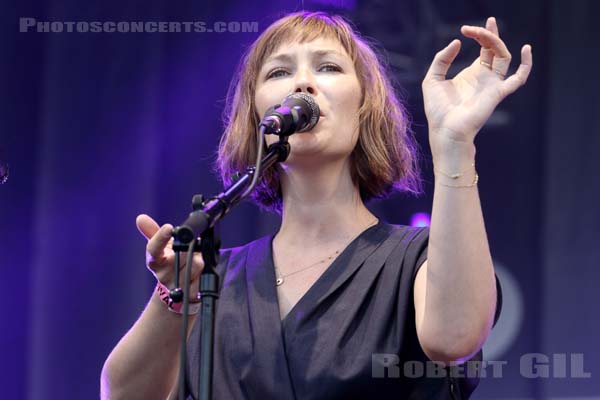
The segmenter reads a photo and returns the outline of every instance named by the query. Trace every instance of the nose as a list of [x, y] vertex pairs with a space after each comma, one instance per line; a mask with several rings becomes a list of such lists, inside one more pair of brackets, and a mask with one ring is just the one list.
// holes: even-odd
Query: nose
[[316, 90], [311, 86], [310, 85], [306, 85], [304, 86], [297, 86], [295, 92], [305, 92], [314, 96], [316, 94]]
[[313, 75], [308, 71], [302, 69], [297, 72], [294, 92], [305, 92], [313, 96], [317, 94], [316, 86]]

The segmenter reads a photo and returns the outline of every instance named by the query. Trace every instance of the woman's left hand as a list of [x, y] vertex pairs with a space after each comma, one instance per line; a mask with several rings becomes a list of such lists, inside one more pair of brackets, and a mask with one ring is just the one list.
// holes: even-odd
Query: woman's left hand
[[525, 83], [532, 67], [532, 53], [530, 45], [524, 45], [521, 50], [521, 63], [517, 71], [509, 77], [505, 77], [509, 68], [511, 56], [504, 42], [500, 39], [495, 18], [489, 17], [486, 23], [486, 27], [464, 26], [461, 29], [462, 34], [477, 41], [481, 47], [480, 56], [474, 62], [451, 79], [446, 79], [446, 75], [451, 64], [460, 51], [461, 43], [458, 39], [453, 40], [448, 46], [437, 53], [422, 84], [426, 117], [429, 125], [429, 137], [434, 158], [436, 151], [442, 151], [448, 143], [472, 143], [476, 135], [499, 103]]

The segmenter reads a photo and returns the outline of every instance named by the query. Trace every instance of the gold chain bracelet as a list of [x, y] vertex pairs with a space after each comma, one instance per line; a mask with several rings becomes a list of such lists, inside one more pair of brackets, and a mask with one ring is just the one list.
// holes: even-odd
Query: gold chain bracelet
[[453, 185], [445, 184], [441, 182], [437, 181], [437, 183], [441, 185], [446, 187], [459, 188], [467, 188], [476, 186], [479, 180], [479, 176], [476, 172], [472, 183], [465, 185]]
[[[453, 180], [456, 180], [461, 177], [472, 168], [475, 169], [475, 164], [474, 161], [470, 166], [470, 168], [461, 172], [450, 174], [444, 172], [439, 170], [434, 167], [434, 174], [440, 174], [444, 176]], [[475, 174], [473, 181], [469, 184], [463, 185], [453, 185], [447, 184], [437, 181], [441, 185], [446, 187], [459, 188], [465, 188], [472, 187], [477, 185], [479, 178], [479, 174], [478, 176], [476, 169]]]

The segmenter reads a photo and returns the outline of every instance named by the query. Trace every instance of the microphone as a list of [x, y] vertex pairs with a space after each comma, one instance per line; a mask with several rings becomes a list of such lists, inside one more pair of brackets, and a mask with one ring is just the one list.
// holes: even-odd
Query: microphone
[[296, 92], [289, 95], [283, 100], [282, 104], [278, 104], [270, 108], [265, 114], [260, 124], [261, 126], [265, 127], [265, 134], [290, 135], [295, 133], [311, 131], [319, 121], [320, 113], [320, 109], [313, 97], [308, 94], [301, 92]]

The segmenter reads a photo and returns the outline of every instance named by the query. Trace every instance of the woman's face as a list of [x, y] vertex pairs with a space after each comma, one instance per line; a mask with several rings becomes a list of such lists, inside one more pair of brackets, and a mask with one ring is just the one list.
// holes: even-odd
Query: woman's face
[[[320, 160], [337, 160], [347, 158], [354, 148], [358, 138], [358, 112], [361, 100], [361, 89], [352, 60], [338, 41], [334, 39], [320, 38], [306, 43], [292, 42], [281, 44], [265, 61], [258, 75], [255, 96], [256, 111], [261, 120], [268, 108], [276, 104], [280, 104], [285, 97], [293, 92], [304, 92], [312, 95], [320, 107], [321, 115], [319, 122], [311, 131], [292, 135], [289, 140], [292, 150], [287, 165], [308, 160], [313, 165]], [[268, 135], [266, 143], [270, 144], [278, 140], [276, 135]]]

